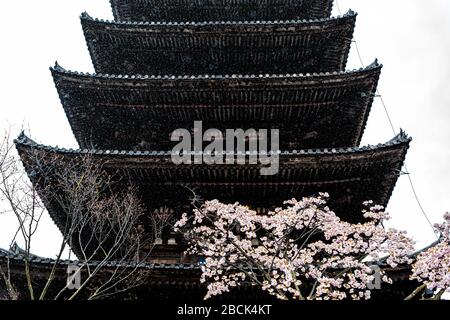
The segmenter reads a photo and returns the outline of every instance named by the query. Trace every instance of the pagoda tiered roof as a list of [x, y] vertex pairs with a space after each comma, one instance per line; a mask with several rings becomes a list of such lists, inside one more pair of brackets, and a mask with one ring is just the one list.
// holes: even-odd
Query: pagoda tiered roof
[[[140, 197], [151, 214], [155, 208], [166, 206], [174, 210], [176, 216], [191, 209], [192, 190], [196, 191], [196, 196], [206, 200], [217, 199], [226, 203], [238, 202], [252, 207], [269, 209], [282, 205], [285, 200], [326, 192], [331, 196], [330, 206], [344, 219], [351, 221], [362, 221], [361, 209], [363, 201], [372, 200], [377, 204], [386, 205], [398, 179], [411, 139], [402, 133], [386, 144], [356, 148], [301, 150], [286, 151], [279, 154], [279, 174], [264, 177], [260, 173], [261, 165], [227, 165], [221, 164], [205, 165], [177, 165], [172, 162], [172, 152], [162, 151], [76, 150], [54, 148], [37, 144], [22, 134], [15, 142], [28, 173], [33, 173], [30, 178], [39, 185], [43, 180], [39, 176], [42, 169], [36, 170], [33, 164], [37, 157], [41, 166], [50, 166], [43, 172], [50, 172], [56, 163], [79, 159], [86, 155], [98, 160], [109, 175], [117, 177], [126, 177], [130, 181], [119, 180], [119, 188], [126, 188], [129, 182], [138, 189]], [[65, 220], [56, 204], [48, 206], [51, 215], [58, 225]]]
[[[262, 213], [283, 205], [284, 201], [325, 192], [330, 194], [329, 206], [343, 219], [350, 222], [364, 221], [361, 209], [367, 199], [386, 207], [400, 175], [411, 140], [403, 131], [387, 143], [374, 146], [359, 147], [376, 92], [382, 66], [376, 62], [363, 70], [345, 71], [357, 17], [353, 10], [342, 16], [330, 18], [333, 0], [111, 0], [115, 21], [96, 20], [85, 13], [81, 15], [82, 26], [95, 71], [91, 74], [68, 71], [57, 65], [51, 70], [60, 99], [80, 149], [65, 149], [38, 144], [23, 134], [16, 139], [16, 146], [28, 175], [40, 194], [51, 217], [62, 232], [68, 220], [60, 203], [50, 195], [61, 193], [55, 172], [69, 161], [82, 161], [87, 156], [97, 161], [112, 179], [111, 191], [120, 192], [133, 185], [147, 213], [144, 228], [148, 234], [153, 234], [152, 215], [165, 209], [176, 218], [192, 210], [193, 201], [218, 200], [225, 203], [238, 202]], [[262, 164], [174, 164], [170, 134], [176, 129], [192, 130], [195, 121], [202, 121], [205, 129], [280, 129], [280, 150], [268, 153], [270, 158], [279, 157], [279, 172], [274, 175], [261, 175]], [[139, 296], [144, 297], [180, 293], [179, 288], [200, 297], [204, 288], [198, 281], [200, 272], [198, 264], [149, 264], [141, 267], [151, 273]], [[182, 253], [186, 246], [181, 238], [165, 228], [149, 261], [190, 261]], [[0, 249], [0, 264], [11, 261], [15, 275], [20, 275], [23, 257]], [[33, 272], [41, 275], [52, 268], [52, 260], [32, 256]], [[65, 266], [73, 262], [63, 261], [57, 265], [57, 273], [65, 284]], [[223, 156], [239, 158], [244, 154], [223, 152]], [[75, 246], [71, 248], [79, 258], [81, 250]], [[105, 274], [113, 268], [126, 266], [111, 265], [106, 267]], [[402, 278], [409, 271], [400, 270]], [[257, 156], [268, 156], [263, 151]], [[43, 193], [44, 187], [52, 192]]]
[[[132, 288], [123, 295], [118, 294], [113, 297], [117, 299], [130, 297], [155, 301], [171, 301], [183, 299], [183, 303], [202, 301], [206, 293], [206, 284], [200, 282], [201, 268], [200, 264], [174, 263], [141, 263], [137, 266], [112, 261], [107, 263], [100, 261], [91, 261], [88, 266], [94, 269], [100, 264], [104, 265], [99, 270], [97, 279], [109, 279], [114, 272], [120, 273], [126, 268], [133, 268], [133, 271], [140, 274], [143, 281], [141, 286]], [[50, 258], [42, 258], [34, 256], [28, 259], [23, 255], [16, 254], [0, 248], [0, 266], [10, 271], [11, 280], [21, 292], [27, 292], [26, 284], [23, 280], [25, 276], [25, 261], [28, 260], [29, 266], [32, 271], [32, 277], [35, 288], [44, 287], [53, 269], [54, 277], [48, 296], [56, 295], [67, 283], [67, 267], [81, 265], [80, 261], [66, 260], [56, 261]], [[418, 284], [413, 281], [408, 281], [411, 271], [409, 266], [399, 266], [394, 269], [382, 264], [380, 266], [395, 283], [385, 287], [381, 290], [373, 290], [373, 296], [375, 300], [387, 300], [391, 299], [402, 300], [416, 288]], [[245, 299], [245, 301], [266, 302], [271, 298], [257, 288], [244, 285], [232, 291], [232, 294], [224, 295], [222, 299], [230, 300]], [[0, 286], [0, 298], [7, 297], [7, 291], [3, 292]]]
[[211, 74], [276, 74], [343, 71], [346, 65], [356, 20], [356, 14], [350, 11], [342, 17], [310, 20], [249, 21], [237, 22], [228, 21], [206, 22], [116, 22], [94, 19], [85, 13], [80, 16], [86, 40], [96, 72], [112, 74], [192, 75]]
[[223, 20], [227, 21], [264, 20], [282, 20], [326, 18], [331, 15], [333, 4], [333, 0], [317, 0], [313, 1], [309, 0], [110, 0], [114, 16], [116, 21], [175, 21], [179, 22], [183, 21], [187, 22], [192, 21], [198, 22], [207, 21], [216, 21]]
[[192, 128], [195, 121], [203, 121], [204, 128], [215, 128], [222, 130], [233, 128], [280, 129], [281, 149], [298, 149], [328, 147], [357, 146], [361, 140], [376, 90], [382, 66], [376, 62], [367, 68], [353, 71], [315, 74], [195, 76], [140, 76], [87, 74], [68, 71], [58, 66], [51, 69], [61, 101], [76, 138], [81, 148], [94, 146], [101, 149], [120, 149], [124, 147], [131, 150], [171, 149], [175, 143], [170, 141], [170, 134], [177, 128]]

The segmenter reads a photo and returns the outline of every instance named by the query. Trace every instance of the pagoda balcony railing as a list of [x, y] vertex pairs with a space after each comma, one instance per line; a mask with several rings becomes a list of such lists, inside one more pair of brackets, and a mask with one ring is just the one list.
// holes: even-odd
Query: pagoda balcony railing
[[110, 0], [114, 16], [117, 21], [171, 21], [182, 22], [193, 21], [197, 22], [208, 21], [234, 21], [257, 20], [292, 20], [325, 18], [330, 16], [333, 5], [333, 0]]

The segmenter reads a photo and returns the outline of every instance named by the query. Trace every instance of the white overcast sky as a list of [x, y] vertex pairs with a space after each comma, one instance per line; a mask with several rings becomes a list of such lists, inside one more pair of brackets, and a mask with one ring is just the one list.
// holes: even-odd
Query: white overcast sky
[[[359, 13], [355, 36], [365, 63], [369, 64], [377, 57], [384, 66], [379, 88], [384, 98], [396, 128], [402, 128], [414, 138], [407, 160], [408, 167], [423, 205], [433, 222], [438, 222], [450, 207], [450, 151], [449, 147], [450, 135], [450, 22], [450, 0], [339, 0], [341, 11], [345, 12], [350, 8]], [[4, 128], [8, 123], [13, 125], [13, 135], [18, 134], [22, 124], [29, 127], [33, 138], [41, 143], [66, 147], [77, 147], [75, 140], [61, 106], [48, 69], [56, 60], [67, 69], [89, 72], [93, 70], [80, 25], [79, 16], [84, 10], [94, 17], [112, 19], [108, 0], [15, 0], [2, 3], [2, 17], [0, 21], [0, 128]], [[406, 230], [418, 241], [417, 247], [422, 247], [433, 241], [434, 235], [414, 199], [407, 177], [401, 176], [388, 208], [393, 217], [390, 226]], [[376, 99], [362, 144], [375, 144], [389, 140], [393, 135], [379, 99]], [[32, 250], [37, 254], [51, 257], [56, 254], [59, 234], [51, 219], [46, 215]], [[0, 247], [7, 248], [15, 226], [13, 219], [3, 215], [0, 219]], [[353, 47], [348, 69], [361, 67]]]

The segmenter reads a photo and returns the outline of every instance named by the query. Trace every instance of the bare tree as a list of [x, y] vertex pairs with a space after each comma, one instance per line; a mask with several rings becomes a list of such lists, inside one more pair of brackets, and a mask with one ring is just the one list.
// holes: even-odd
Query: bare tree
[[[25, 244], [25, 257], [24, 261], [27, 286], [31, 300], [35, 298], [30, 272], [30, 267], [29, 263], [30, 259], [31, 240], [37, 230], [40, 221], [45, 209], [34, 187], [29, 182], [17, 156], [15, 155], [14, 146], [11, 142], [10, 130], [6, 130], [0, 144], [0, 199], [5, 205], [5, 209], [1, 209], [3, 214], [13, 214], [17, 220], [18, 224], [18, 228], [14, 234], [11, 245], [15, 242], [17, 237], [21, 236]], [[16, 299], [18, 296], [12, 285], [8, 259], [6, 270], [0, 269], [0, 271], [12, 298]]]
[[154, 240], [162, 239], [163, 233], [166, 228], [172, 228], [176, 221], [173, 210], [165, 206], [155, 210], [151, 216], [151, 221], [153, 230]]
[[[98, 299], [125, 292], [140, 284], [145, 276], [142, 266], [151, 251], [150, 239], [146, 237], [142, 223], [144, 210], [133, 187], [119, 188], [113, 187], [120, 177], [105, 171], [101, 163], [89, 154], [79, 157], [63, 157], [59, 155], [46, 153], [40, 150], [31, 148], [29, 152], [21, 156], [26, 163], [29, 180], [21, 164], [21, 159], [16, 155], [8, 131], [1, 142], [0, 157], [0, 189], [1, 199], [7, 207], [6, 214], [14, 214], [19, 224], [13, 243], [19, 236], [25, 245], [24, 264], [24, 272], [30, 299]], [[59, 215], [58, 226], [62, 234], [62, 240], [55, 258], [50, 272], [43, 286], [36, 292], [30, 267], [32, 259], [31, 251], [32, 241], [37, 231], [46, 208]], [[74, 291], [65, 285], [54, 289], [64, 253], [68, 248], [74, 251], [79, 259], [75, 262], [82, 280]], [[18, 298], [11, 276], [9, 261], [0, 271], [11, 298]]]

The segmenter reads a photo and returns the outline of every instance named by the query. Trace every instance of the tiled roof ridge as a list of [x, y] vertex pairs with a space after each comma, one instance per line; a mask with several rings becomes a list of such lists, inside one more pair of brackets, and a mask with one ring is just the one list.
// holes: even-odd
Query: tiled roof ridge
[[215, 21], [193, 22], [181, 22], [141, 21], [116, 21], [105, 19], [93, 18], [85, 11], [80, 15], [80, 19], [113, 25], [142, 26], [192, 26], [237, 25], [265, 25], [288, 24], [310, 24], [327, 22], [331, 22], [348, 19], [348, 18], [352, 19], [356, 17], [357, 13], [350, 9], [347, 13], [333, 17], [313, 19], [285, 20], [261, 21], [258, 20], [254, 21]]
[[[70, 149], [48, 146], [41, 144], [35, 142], [22, 132], [13, 142], [18, 146], [27, 146], [36, 149], [44, 150], [57, 153], [76, 154], [108, 155], [125, 156], [148, 156], [152, 157], [159, 156], [169, 156], [174, 153], [171, 151], [141, 151], [119, 150], [84, 149]], [[298, 155], [339, 154], [358, 153], [373, 150], [378, 150], [391, 147], [395, 145], [408, 144], [411, 142], [412, 138], [407, 135], [402, 129], [400, 133], [390, 140], [388, 142], [376, 145], [371, 145], [360, 147], [336, 148], [309, 149], [303, 150], [282, 151], [274, 152], [267, 152], [271, 155], [277, 154], [287, 156]], [[242, 152], [237, 152], [231, 154], [242, 155]], [[244, 153], [248, 155], [253, 154], [249, 152]], [[230, 153], [224, 151], [223, 154], [230, 154]], [[189, 154], [196, 154], [193, 152]]]
[[200, 80], [204, 79], [221, 80], [227, 80], [256, 79], [261, 78], [265, 79], [302, 78], [329, 77], [340, 75], [353, 75], [374, 70], [380, 69], [384, 66], [380, 64], [376, 58], [373, 63], [363, 68], [358, 68], [342, 71], [311, 73], [287, 74], [243, 74], [207, 75], [209, 74], [201, 75], [180, 75], [176, 76], [172, 75], [142, 75], [138, 74], [134, 75], [114, 74], [96, 73], [88, 73], [69, 70], [64, 68], [57, 62], [55, 62], [55, 66], [49, 69], [53, 72], [77, 76], [98, 78], [107, 79], [120, 79], [143, 80]]

